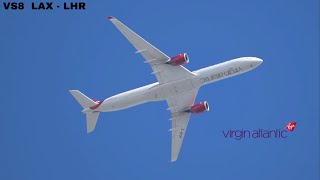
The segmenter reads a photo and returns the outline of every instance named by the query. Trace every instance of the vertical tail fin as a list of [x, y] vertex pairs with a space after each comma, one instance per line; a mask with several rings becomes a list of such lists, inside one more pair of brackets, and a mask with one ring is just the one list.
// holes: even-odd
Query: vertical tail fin
[[86, 115], [87, 131], [87, 133], [88, 133], [92, 132], [95, 128], [97, 121], [97, 120], [99, 116], [100, 112], [87, 112]]
[[[98, 104], [94, 102], [94, 101], [79, 91], [77, 90], [70, 90], [70, 92], [73, 96], [79, 103], [83, 108], [89, 108]], [[98, 117], [99, 117], [100, 112], [86, 112], [86, 117], [87, 129], [87, 133], [89, 133], [93, 131], [95, 129]]]

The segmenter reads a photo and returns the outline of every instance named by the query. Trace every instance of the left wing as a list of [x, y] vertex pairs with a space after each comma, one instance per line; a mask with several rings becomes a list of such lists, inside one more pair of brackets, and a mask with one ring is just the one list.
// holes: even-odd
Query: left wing
[[118, 29], [130, 42], [136, 49], [136, 53], [140, 53], [144, 58], [146, 60], [145, 63], [148, 63], [151, 67], [156, 77], [160, 84], [163, 84], [175, 81], [192, 77], [194, 74], [182, 66], [174, 66], [165, 64], [170, 58], [165, 54], [152, 45], [147, 41], [137, 34], [114, 17], [110, 16], [108, 18]]
[[197, 88], [186, 93], [176, 95], [167, 99], [167, 101], [169, 108], [168, 108], [171, 112], [172, 130], [171, 128], [172, 134], [172, 149], [171, 162], [173, 162], [177, 160], [186, 131], [191, 113], [185, 111], [189, 110], [194, 103], [198, 90]]

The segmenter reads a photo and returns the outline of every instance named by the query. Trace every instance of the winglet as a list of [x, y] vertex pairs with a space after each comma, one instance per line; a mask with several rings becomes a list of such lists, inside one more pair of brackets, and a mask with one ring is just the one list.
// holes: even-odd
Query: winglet
[[113, 19], [115, 17], [111, 16], [107, 16], [108, 19]]

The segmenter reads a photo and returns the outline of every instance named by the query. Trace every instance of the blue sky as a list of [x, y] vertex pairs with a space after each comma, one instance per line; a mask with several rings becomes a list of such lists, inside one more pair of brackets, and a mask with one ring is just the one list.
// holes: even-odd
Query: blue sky
[[[25, 11], [4, 11], [2, 2], [0, 8], [0, 40], [1, 117], [0, 179], [183, 179], [283, 179], [298, 180], [303, 179], [314, 180], [319, 179], [319, 1], [314, 0], [272, 1], [169, 1], [111, 1], [97, 2], [87, 1], [87, 9], [83, 11], [64, 11], [60, 9], [52, 11], [33, 11], [26, 7]], [[121, 111], [101, 114], [95, 132], [86, 135], [85, 116], [80, 112], [81, 108], [69, 93], [68, 89], [79, 89], [91, 98], [100, 99], [156, 81], [149, 66], [144, 64], [141, 56], [134, 54], [135, 50], [105, 16], [113, 15], [169, 56], [187, 52], [191, 61], [184, 67], [193, 70], [243, 56], [254, 56], [262, 58], [264, 62], [260, 67], [248, 73], [203, 87], [198, 94], [197, 102], [205, 100], [210, 103], [210, 112], [198, 115], [192, 115], [179, 159], [176, 163], [169, 163], [171, 152], [171, 142], [170, 125], [166, 102], [148, 103]], [[238, 140], [224, 138], [222, 131], [232, 129], [282, 129], [289, 121], [297, 121], [297, 128], [284, 139], [248, 139]]]

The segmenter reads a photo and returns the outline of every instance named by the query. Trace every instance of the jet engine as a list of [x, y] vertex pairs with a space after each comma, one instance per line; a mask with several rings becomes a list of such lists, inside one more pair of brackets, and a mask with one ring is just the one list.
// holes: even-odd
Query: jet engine
[[171, 58], [170, 60], [165, 63], [170, 64], [172, 64], [170, 65], [177, 66], [182, 65], [188, 63], [189, 61], [188, 55], [185, 53], [181, 54], [180, 54]]
[[205, 102], [201, 102], [192, 106], [188, 112], [190, 112], [194, 114], [202, 113], [205, 112], [209, 111], [209, 105], [207, 101], [203, 101]]

